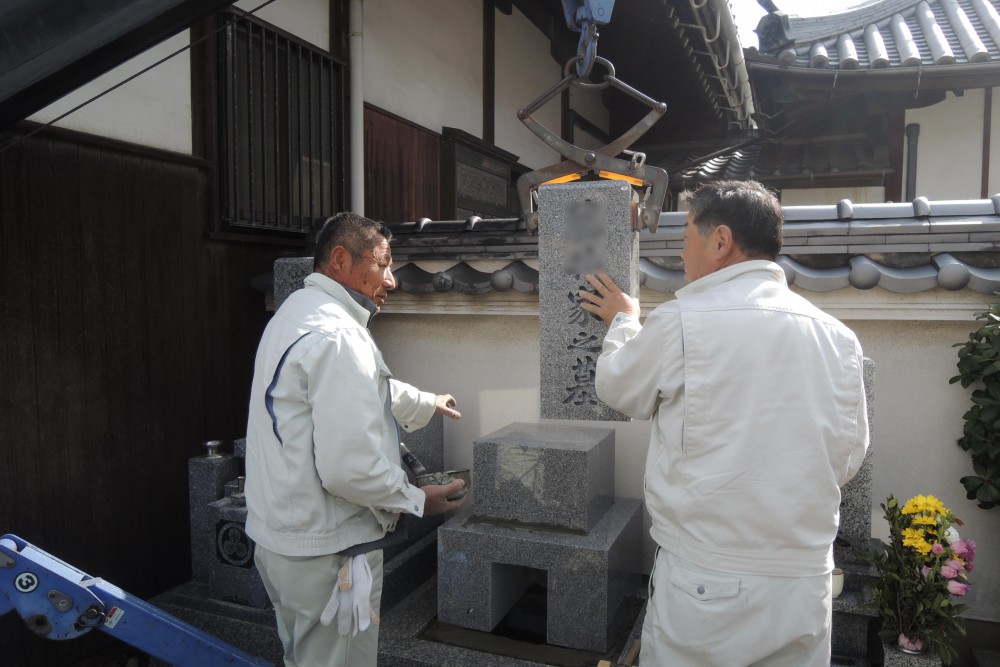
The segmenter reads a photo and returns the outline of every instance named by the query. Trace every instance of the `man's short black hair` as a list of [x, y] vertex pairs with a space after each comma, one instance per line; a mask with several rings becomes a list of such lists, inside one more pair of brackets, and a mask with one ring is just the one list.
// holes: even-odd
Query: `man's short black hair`
[[316, 247], [314, 257], [314, 270], [319, 271], [329, 260], [331, 252], [338, 245], [347, 249], [353, 259], [358, 260], [375, 247], [379, 235], [384, 236], [387, 241], [391, 241], [391, 230], [382, 223], [351, 212], [341, 212], [327, 219], [316, 237]]
[[732, 230], [734, 242], [741, 251], [750, 258], [763, 258], [774, 261], [780, 252], [783, 240], [782, 226], [783, 214], [781, 205], [774, 193], [757, 181], [722, 180], [704, 184], [692, 192], [684, 192], [684, 198], [701, 235], [706, 236], [717, 226], [726, 225]]

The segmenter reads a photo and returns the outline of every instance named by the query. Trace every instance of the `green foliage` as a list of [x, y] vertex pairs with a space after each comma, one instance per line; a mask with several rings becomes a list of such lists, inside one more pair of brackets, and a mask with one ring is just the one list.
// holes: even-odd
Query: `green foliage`
[[976, 318], [984, 324], [969, 336], [969, 340], [955, 345], [958, 349], [958, 375], [950, 379], [951, 384], [959, 382], [965, 388], [975, 386], [972, 396], [972, 406], [964, 415], [963, 437], [958, 440], [958, 445], [971, 454], [974, 474], [960, 478], [969, 499], [976, 500], [981, 508], [988, 509], [1000, 505], [1000, 303], [992, 305], [989, 311], [978, 313]]

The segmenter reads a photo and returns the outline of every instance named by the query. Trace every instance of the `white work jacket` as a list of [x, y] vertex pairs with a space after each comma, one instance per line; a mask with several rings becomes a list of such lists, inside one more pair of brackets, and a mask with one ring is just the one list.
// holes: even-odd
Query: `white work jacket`
[[848, 328], [788, 289], [781, 267], [770, 261], [754, 260], [732, 265], [695, 281], [676, 292], [677, 299], [657, 307], [640, 327], [638, 320], [619, 312], [609, 329], [596, 368], [596, 394], [609, 405], [637, 419], [653, 419], [645, 476], [645, 501], [652, 520], [651, 535], [660, 546], [682, 558], [719, 571], [774, 576], [814, 576], [832, 571], [832, 548], [839, 522], [840, 488], [860, 469], [869, 441], [860, 343]]
[[353, 546], [382, 538], [396, 523], [401, 511], [423, 516], [425, 493], [409, 483], [401, 464], [395, 417], [408, 430], [424, 426], [434, 414], [436, 396], [390, 378], [390, 373], [366, 326], [375, 306], [319, 272], [305, 278], [305, 288], [290, 295], [266, 326], [256, 357], [249, 412], [246, 461], [247, 534], [261, 546], [285, 556], [315, 556], [336, 553]]

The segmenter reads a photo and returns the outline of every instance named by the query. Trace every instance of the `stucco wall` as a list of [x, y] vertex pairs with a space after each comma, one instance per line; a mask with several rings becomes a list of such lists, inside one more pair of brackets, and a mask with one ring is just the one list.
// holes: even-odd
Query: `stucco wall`
[[[443, 126], [456, 127], [481, 138], [483, 109], [482, 4], [476, 0], [364, 0], [364, 100], [438, 133]], [[59, 122], [59, 126], [138, 144], [191, 154], [192, 139], [190, 54], [187, 50]], [[559, 80], [562, 66], [551, 58], [549, 40], [515, 7], [510, 16], [496, 12], [496, 145], [519, 156], [521, 162], [535, 169], [559, 161], [559, 154], [544, 145], [516, 119], [515, 112]], [[265, 6], [256, 15], [261, 19], [323, 49], [329, 48], [329, 6], [326, 0], [297, 0]], [[47, 122], [165, 56], [184, 47], [191, 40], [187, 30], [100, 77], [32, 116], [32, 121]], [[608, 127], [608, 112], [597, 91], [571, 90], [571, 105], [599, 127]], [[559, 132], [560, 108], [558, 97], [535, 114], [543, 124]], [[235, 5], [248, 11], [260, 3], [242, 0]]]
[[[963, 341], [976, 326], [971, 320], [960, 322], [913, 322], [847, 321], [860, 337], [866, 354], [876, 362], [875, 436], [873, 496], [880, 503], [891, 493], [903, 501], [917, 494], [934, 494], [965, 522], [960, 533], [977, 541], [980, 555], [970, 579], [972, 586], [969, 617], [995, 621], [1000, 620], [1000, 509], [983, 510], [967, 499], [959, 478], [972, 473], [971, 457], [957, 446], [956, 441], [962, 434], [962, 416], [971, 405], [970, 391], [947, 382], [956, 372], [956, 351], [951, 345]], [[885, 537], [887, 529], [876, 502], [873, 514], [873, 533], [878, 537]]]
[[1000, 192], [1000, 89], [992, 88], [991, 113], [991, 136], [990, 159], [990, 167], [988, 183], [988, 192], [992, 195]]
[[365, 100], [422, 126], [439, 132], [443, 126], [457, 127], [480, 137], [482, 132], [482, 4], [475, 2], [455, 2], [451, 0], [366, 0], [364, 4], [365, 22], [364, 64], [365, 76]]
[[[483, 110], [482, 3], [466, 0], [365, 0], [365, 101], [439, 133], [442, 127], [456, 127], [481, 138], [483, 130]], [[549, 41], [516, 7], [510, 16], [496, 12], [495, 144], [519, 156], [521, 162], [533, 168], [557, 162], [559, 156], [531, 134], [515, 117], [515, 112], [560, 79], [560, 67], [549, 54]], [[561, 114], [558, 98], [535, 114], [543, 124], [558, 131]], [[593, 122], [607, 124], [606, 113], [593, 111], [593, 101], [588, 98], [578, 102]]]
[[[509, 16], [496, 12], [495, 144], [519, 156], [521, 163], [533, 168], [539, 168], [560, 161], [558, 153], [547, 147], [516, 118], [516, 112], [561, 79], [561, 65], [551, 57], [549, 40], [515, 7]], [[545, 126], [559, 133], [561, 113], [560, 100], [558, 96], [533, 115]]]
[[[57, 126], [101, 136], [188, 154], [192, 152], [190, 56], [188, 50], [183, 52], [58, 122]], [[189, 31], [185, 31], [154, 47], [71, 93], [31, 116], [30, 120], [46, 123], [173, 52], [185, 47], [190, 41]]]
[[[904, 500], [918, 493], [937, 495], [967, 523], [961, 533], [978, 541], [982, 555], [973, 574], [969, 617], [1000, 621], [1000, 510], [982, 511], [965, 498], [959, 478], [971, 471], [970, 458], [954, 444], [962, 429], [961, 417], [968, 405], [968, 392], [947, 382], [955, 372], [953, 343], [962, 341], [975, 325], [970, 321], [915, 321], [855, 320], [846, 322], [858, 333], [867, 354], [876, 362], [875, 438], [873, 531], [876, 537], [886, 533], [878, 504], [890, 493]], [[383, 314], [373, 322], [373, 331], [395, 375], [428, 390], [453, 393], [458, 399], [464, 419], [445, 424], [447, 465], [459, 467], [470, 466], [472, 441], [513, 421], [539, 420], [539, 343], [537, 318], [531, 316]], [[624, 497], [641, 497], [650, 422], [617, 424], [616, 493]], [[645, 564], [650, 567], [653, 545], [647, 535], [645, 546]], [[868, 297], [855, 293], [855, 301]]]
[[[329, 50], [329, 0], [294, 0], [290, 2], [276, 2], [259, 10], [255, 16], [324, 50]], [[260, 0], [241, 0], [234, 5], [249, 12], [261, 4]]]
[[[981, 180], [983, 109], [984, 93], [980, 90], [967, 90], [961, 98], [949, 92], [944, 101], [926, 108], [907, 110], [905, 124], [916, 123], [920, 125], [918, 144], [916, 195], [934, 199], [976, 199], [980, 197]], [[905, 195], [907, 149], [904, 141], [904, 191]]]

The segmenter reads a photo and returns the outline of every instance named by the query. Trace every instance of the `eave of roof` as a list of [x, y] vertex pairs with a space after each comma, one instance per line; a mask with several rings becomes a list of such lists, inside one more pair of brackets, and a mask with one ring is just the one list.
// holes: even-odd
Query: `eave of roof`
[[716, 94], [716, 107], [731, 113], [734, 119], [731, 124], [743, 129], [750, 127], [754, 106], [749, 77], [735, 22], [728, 0], [704, 0], [699, 3], [694, 0], [677, 0], [677, 4], [687, 3], [695, 19], [695, 25], [684, 25], [677, 22], [675, 26], [687, 29], [689, 34], [696, 36], [702, 44], [700, 49], [692, 48], [684, 34], [679, 35], [686, 45], [689, 56], [696, 61], [707, 60], [708, 78], [721, 92]]
[[849, 70], [785, 67], [773, 62], [747, 58], [748, 69], [755, 76], [773, 76], [796, 85], [798, 90], [823, 90], [831, 95], [843, 95], [876, 90], [884, 92], [900, 91], [915, 92], [934, 90], [958, 90], [1000, 86], [1000, 60], [995, 62], [934, 67], [904, 67], [889, 69], [865, 69]]
[[681, 189], [697, 183], [720, 179], [758, 180], [777, 187], [819, 187], [884, 185], [886, 178], [893, 173], [886, 139], [861, 132], [823, 137], [791, 138], [780, 141], [771, 141], [764, 138], [755, 143], [747, 142], [739, 147], [706, 160], [701, 156], [712, 155], [714, 147], [703, 144], [687, 146], [679, 145], [664, 149], [648, 151], [647, 162], [668, 170], [672, 189]]

